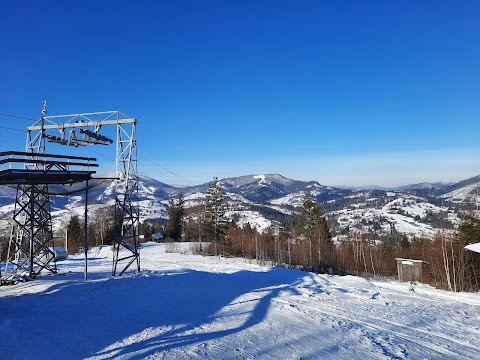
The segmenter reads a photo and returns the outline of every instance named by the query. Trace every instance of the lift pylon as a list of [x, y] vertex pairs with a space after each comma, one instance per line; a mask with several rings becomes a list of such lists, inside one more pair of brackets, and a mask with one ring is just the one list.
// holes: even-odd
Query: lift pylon
[[[116, 209], [115, 216], [118, 217], [118, 226], [116, 226], [114, 248], [112, 272], [112, 276], [116, 275], [118, 270], [120, 276], [132, 263], [136, 262], [137, 271], [140, 271], [139, 239], [138, 231], [139, 219], [138, 207], [133, 205], [138, 201], [138, 179], [137, 152], [135, 136], [136, 128], [136, 123], [132, 122], [130, 127], [130, 131], [123, 126], [117, 126], [117, 142], [116, 171], [117, 175], [120, 179], [116, 189]], [[118, 268], [119, 263], [125, 261], [127, 262], [120, 271]], [[127, 254], [121, 253], [122, 248], [127, 250]]]

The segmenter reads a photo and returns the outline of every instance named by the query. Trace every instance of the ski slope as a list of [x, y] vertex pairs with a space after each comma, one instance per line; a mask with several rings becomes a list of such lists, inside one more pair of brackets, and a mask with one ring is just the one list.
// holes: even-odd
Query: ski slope
[[142, 273], [127, 272], [123, 277], [110, 278], [111, 254], [109, 247], [91, 249], [89, 260], [89, 282], [83, 282], [83, 256], [73, 257], [59, 264], [60, 274], [43, 276], [34, 281], [0, 288], [0, 355], [7, 359], [304, 359], [480, 359], [478, 343], [480, 332], [480, 293], [451, 293], [419, 284], [412, 293], [409, 283], [370, 281], [352, 276], [338, 277], [257, 265], [251, 261], [166, 252], [165, 244], [142, 244]]

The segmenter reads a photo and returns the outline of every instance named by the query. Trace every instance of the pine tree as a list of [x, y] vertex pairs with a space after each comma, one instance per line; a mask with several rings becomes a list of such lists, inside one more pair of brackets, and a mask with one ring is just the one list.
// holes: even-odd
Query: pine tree
[[215, 255], [218, 255], [218, 249], [219, 245], [224, 245], [225, 236], [227, 228], [227, 223], [225, 219], [226, 205], [224, 201], [225, 193], [221, 183], [218, 179], [218, 177], [214, 177], [212, 182], [210, 182], [207, 192], [207, 199], [204, 229], [207, 235], [213, 241]]
[[72, 215], [68, 224], [67, 229], [68, 245], [71, 252], [74, 253], [78, 252], [83, 246], [83, 233], [78, 215]]
[[183, 231], [184, 223], [184, 217], [185, 213], [183, 193], [180, 193], [176, 203], [172, 200], [170, 203], [169, 214], [169, 219], [165, 227], [165, 234], [169, 237], [176, 242], [181, 240]]
[[317, 266], [324, 266], [327, 260], [326, 255], [330, 256], [333, 251], [333, 244], [328, 224], [320, 207], [314, 199], [308, 190], [305, 194], [302, 206], [298, 215], [296, 216], [294, 225], [295, 231], [308, 245], [308, 265], [313, 266], [315, 262], [313, 256], [314, 248], [316, 248], [317, 256]]

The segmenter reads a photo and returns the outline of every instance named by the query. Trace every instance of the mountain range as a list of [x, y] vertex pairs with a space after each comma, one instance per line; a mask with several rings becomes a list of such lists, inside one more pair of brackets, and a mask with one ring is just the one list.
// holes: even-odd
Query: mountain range
[[[305, 192], [309, 191], [322, 208], [326, 215], [333, 233], [337, 236], [350, 236], [362, 233], [380, 234], [395, 231], [411, 236], [433, 237], [439, 230], [450, 231], [461, 222], [459, 215], [463, 210], [472, 210], [476, 208], [477, 193], [480, 188], [480, 176], [475, 177], [455, 183], [428, 183], [412, 184], [390, 189], [373, 186], [360, 188], [325, 186], [315, 181], [300, 181], [287, 178], [277, 174], [253, 175], [222, 179], [228, 206], [227, 216], [242, 226], [247, 223], [261, 231], [266, 231], [271, 225], [272, 219], [287, 223], [302, 204]], [[184, 187], [168, 185], [146, 176], [139, 176], [139, 201], [141, 221], [158, 222], [165, 222], [168, 217], [169, 201], [177, 198], [181, 192], [184, 196], [186, 210], [190, 217], [197, 217], [203, 210], [206, 199], [207, 183], [196, 186]], [[71, 187], [56, 187], [51, 189], [54, 193], [71, 192], [69, 196], [51, 196], [52, 214], [55, 229], [59, 229], [72, 212], [82, 215], [84, 210], [84, 197], [81, 184]], [[89, 191], [90, 215], [100, 208], [114, 205], [114, 189], [112, 181], [94, 180]], [[0, 185], [0, 217], [4, 223], [11, 218], [16, 189]]]

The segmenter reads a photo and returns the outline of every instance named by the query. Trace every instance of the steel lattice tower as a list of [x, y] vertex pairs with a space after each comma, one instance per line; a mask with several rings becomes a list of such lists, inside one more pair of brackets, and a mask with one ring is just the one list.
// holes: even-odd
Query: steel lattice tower
[[[138, 169], [137, 165], [136, 130], [136, 120], [130, 123], [130, 129], [126, 129], [124, 125], [118, 124], [117, 129], [116, 172], [120, 180], [116, 189], [115, 216], [120, 218], [116, 227], [114, 245], [114, 253], [112, 271], [112, 276], [115, 276], [117, 272], [117, 265], [122, 261], [127, 261], [127, 263], [119, 273], [120, 276], [135, 261], [137, 266], [137, 271], [140, 271], [139, 236], [138, 237], [139, 214], [138, 207], [134, 206], [138, 198]], [[127, 250], [128, 255], [123, 255], [119, 252], [122, 248]]]
[[[53, 236], [48, 189], [48, 184], [19, 184], [17, 187], [12, 229], [7, 258], [7, 271], [9, 263], [13, 267], [12, 274], [26, 271], [32, 279], [44, 269], [53, 272], [57, 271], [55, 262], [51, 265], [55, 253], [49, 248], [53, 246]], [[27, 131], [27, 138], [26, 153], [24, 166], [25, 170], [43, 170], [44, 166], [40, 161], [45, 158], [45, 141], [43, 130], [34, 135], [31, 131]], [[44, 124], [44, 117], [46, 113], [46, 101], [42, 108], [42, 117], [37, 123]]]

